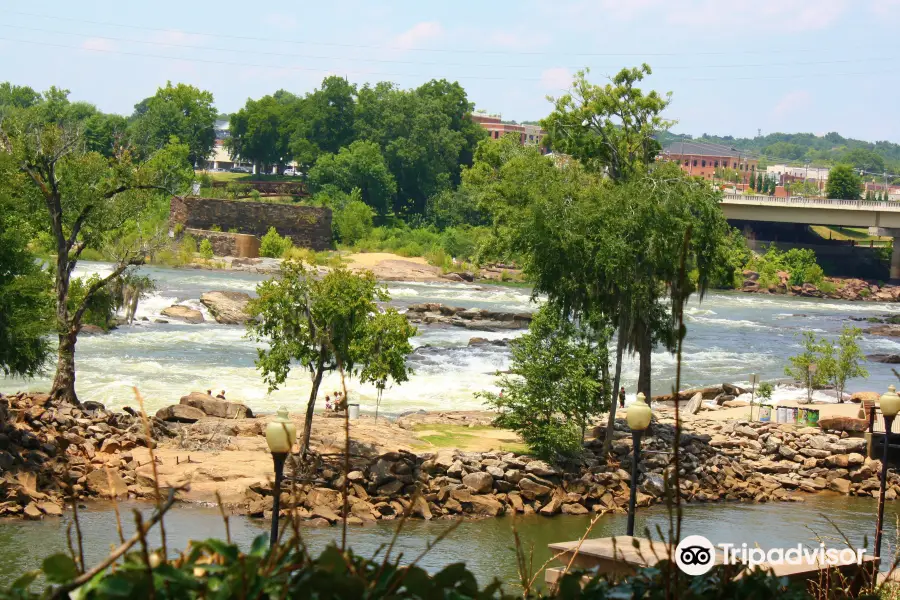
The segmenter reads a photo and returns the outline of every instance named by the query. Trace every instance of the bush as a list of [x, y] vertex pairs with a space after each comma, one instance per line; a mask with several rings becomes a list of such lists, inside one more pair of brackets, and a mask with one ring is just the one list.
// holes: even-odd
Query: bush
[[261, 238], [260, 251], [260, 255], [264, 257], [275, 258], [281, 258], [292, 245], [292, 241], [287, 236], [283, 237], [279, 235], [274, 227], [270, 227], [265, 235]]
[[252, 200], [256, 201], [260, 201], [260, 199], [261, 195], [259, 191], [255, 189], [254, 189], [250, 191], [249, 196]]
[[212, 245], [209, 239], [204, 238], [201, 242], [199, 248], [199, 252], [202, 258], [209, 260], [213, 258], [214, 254]]
[[341, 208], [334, 211], [333, 220], [333, 227], [336, 238], [344, 244], [352, 245], [370, 234], [373, 228], [373, 220], [375, 212], [372, 208], [360, 200], [354, 199], [348, 202]]
[[181, 240], [178, 251], [178, 259], [181, 264], [189, 264], [193, 261], [195, 253], [197, 252], [197, 246], [196, 239], [190, 235], [185, 235]]
[[803, 272], [803, 277], [804, 283], [809, 283], [818, 286], [824, 281], [824, 273], [821, 267], [817, 264], [813, 264], [806, 267]]

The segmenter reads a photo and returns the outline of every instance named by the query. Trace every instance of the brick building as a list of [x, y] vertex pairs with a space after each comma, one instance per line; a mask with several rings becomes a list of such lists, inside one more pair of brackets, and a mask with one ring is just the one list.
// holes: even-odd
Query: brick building
[[750, 176], [756, 177], [758, 159], [749, 156], [745, 153], [720, 145], [687, 141], [670, 143], [664, 150], [658, 159], [677, 162], [686, 173], [712, 180], [718, 170], [727, 168], [742, 173], [742, 182], [747, 184]]
[[484, 113], [475, 113], [471, 115], [471, 119], [488, 131], [489, 135], [492, 139], [498, 139], [503, 136], [510, 133], [519, 135], [520, 144], [527, 145], [533, 144], [541, 145], [545, 133], [540, 126], [536, 125], [519, 124], [503, 122], [499, 115], [491, 115]]

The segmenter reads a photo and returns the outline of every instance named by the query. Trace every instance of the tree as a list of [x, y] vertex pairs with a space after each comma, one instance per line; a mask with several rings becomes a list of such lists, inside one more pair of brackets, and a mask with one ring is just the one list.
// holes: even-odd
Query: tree
[[813, 390], [821, 388], [829, 381], [829, 364], [820, 365], [819, 363], [822, 358], [822, 344], [811, 331], [806, 331], [802, 334], [802, 342], [803, 352], [789, 358], [789, 365], [785, 367], [785, 374], [804, 383], [807, 390], [807, 402], [811, 401]]
[[355, 137], [354, 129], [356, 106], [356, 87], [340, 76], [328, 76], [323, 81], [320, 88], [305, 96], [297, 105], [297, 112], [292, 116], [295, 120], [291, 141], [292, 151], [303, 164], [312, 164], [320, 153], [335, 154], [353, 142]]
[[352, 245], [369, 235], [372, 231], [374, 212], [370, 206], [360, 200], [358, 190], [354, 190], [347, 203], [334, 209], [333, 215], [333, 228], [337, 238], [344, 244]]
[[834, 199], [859, 199], [862, 188], [862, 182], [860, 177], [853, 169], [850, 165], [843, 164], [835, 166], [830, 169], [825, 189], [827, 198]]
[[454, 190], [445, 190], [428, 198], [425, 211], [425, 219], [439, 229], [464, 225], [485, 225], [489, 223], [489, 216], [483, 211], [479, 209], [475, 200], [461, 187]]
[[612, 397], [610, 383], [607, 344], [609, 340], [609, 329], [589, 333], [568, 319], [554, 305], [544, 305], [533, 317], [528, 333], [510, 343], [512, 362], [508, 373], [498, 378], [499, 394], [487, 393], [482, 394], [488, 405], [499, 411], [495, 424], [516, 431], [537, 455], [552, 459], [580, 454], [584, 432], [590, 420], [609, 408]]
[[406, 317], [390, 307], [383, 312], [375, 313], [367, 330], [367, 334], [360, 343], [360, 354], [366, 357], [367, 362], [360, 372], [360, 382], [371, 382], [376, 386], [377, 394], [375, 418], [377, 422], [379, 408], [388, 380], [400, 385], [407, 381], [411, 372], [406, 363], [407, 356], [414, 351], [408, 340], [417, 333], [417, 329], [409, 323]]
[[858, 147], [850, 150], [843, 154], [840, 159], [841, 163], [850, 165], [855, 168], [870, 172], [877, 173], [883, 172], [885, 168], [884, 158], [869, 148]]
[[[246, 323], [250, 338], [267, 345], [257, 349], [258, 357], [256, 364], [271, 392], [284, 383], [295, 361], [309, 372], [312, 383], [306, 414], [301, 449], [303, 456], [308, 451], [316, 399], [324, 374], [340, 368], [348, 375], [364, 374], [367, 379], [383, 386], [391, 378], [398, 382], [406, 379], [406, 366], [399, 367], [397, 356], [411, 350], [407, 340], [416, 331], [408, 326], [402, 329], [397, 318], [381, 316], [377, 303], [389, 300], [388, 292], [378, 285], [372, 273], [356, 274], [338, 267], [319, 279], [300, 262], [288, 261], [283, 263], [281, 276], [261, 283], [257, 288], [258, 297], [249, 304], [248, 309], [253, 318]], [[373, 354], [375, 335], [382, 341]]]
[[174, 86], [168, 81], [166, 87], [158, 89], [155, 95], [146, 99], [137, 105], [133, 116], [132, 133], [136, 145], [141, 149], [144, 156], [149, 156], [168, 145], [173, 137], [188, 147], [188, 160], [192, 166], [203, 166], [213, 150], [215, 139], [214, 126], [217, 112], [213, 105], [214, 100], [212, 93], [187, 84], [180, 83]]
[[328, 184], [346, 193], [356, 189], [360, 191], [362, 201], [372, 208], [380, 215], [385, 215], [393, 205], [393, 200], [397, 190], [396, 183], [387, 166], [378, 144], [368, 141], [356, 140], [348, 147], [341, 148], [337, 154], [321, 154], [308, 175], [311, 191], [318, 192]]
[[766, 192], [764, 185], [764, 182], [762, 172], [757, 172], [756, 186], [755, 188], [758, 193], [763, 194]]
[[225, 145], [233, 158], [239, 158], [253, 162], [258, 171], [267, 165], [277, 165], [279, 170], [295, 155], [291, 148], [292, 144], [291, 139], [300, 100], [292, 94], [280, 90], [275, 95], [262, 97], [258, 100], [248, 100], [245, 107], [232, 114], [229, 124], [231, 136], [225, 140]]
[[859, 346], [858, 341], [862, 335], [862, 330], [858, 328], [844, 325], [836, 344], [829, 340], [823, 340], [820, 346], [819, 368], [823, 370], [825, 378], [835, 387], [839, 403], [843, 401], [847, 380], [860, 377], [868, 377], [868, 372], [860, 363], [866, 358]]
[[[124, 148], [113, 160], [86, 150], [79, 124], [47, 122], [44, 102], [20, 111], [0, 122], [0, 151], [12, 165], [16, 176], [2, 181], [3, 190], [26, 210], [40, 228], [53, 240], [55, 256], [52, 268], [55, 303], [55, 324], [58, 340], [56, 373], [51, 392], [52, 399], [78, 402], [75, 390], [75, 345], [85, 315], [95, 297], [131, 266], [142, 264], [150, 246], [157, 240], [147, 240], [135, 223], [153, 201], [185, 189], [192, 176], [187, 161], [188, 148], [183, 144], [170, 144], [140, 163], [134, 162], [131, 153]], [[116, 256], [111, 273], [90, 283], [77, 302], [71, 302], [72, 272], [85, 249], [105, 247]]]
[[553, 148], [576, 158], [590, 169], [605, 172], [613, 181], [624, 181], [630, 178], [643, 175], [647, 166], [654, 161], [661, 148], [654, 136], [658, 131], [668, 129], [675, 123], [664, 119], [660, 115], [670, 102], [671, 92], [663, 96], [654, 91], [645, 95], [636, 85], [653, 72], [646, 63], [640, 67], [623, 69], [604, 86], [592, 84], [587, 80], [589, 69], [577, 72], [572, 87], [568, 93], [554, 100], [554, 111], [540, 122], [547, 132], [548, 142]]
[[0, 85], [0, 107], [29, 108], [41, 101], [41, 95], [30, 87], [13, 85], [9, 82], [2, 82]]

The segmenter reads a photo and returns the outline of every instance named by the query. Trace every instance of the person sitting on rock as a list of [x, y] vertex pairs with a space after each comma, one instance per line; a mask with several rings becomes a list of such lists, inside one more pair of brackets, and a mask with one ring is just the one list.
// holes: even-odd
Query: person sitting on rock
[[207, 393], [208, 396], [212, 397], [213, 395], [211, 389], [208, 389], [206, 393]]
[[225, 390], [221, 390], [219, 394], [215, 397], [218, 399], [226, 400], [225, 399]]
[[336, 403], [335, 410], [338, 411], [343, 411], [347, 410], [348, 403], [347, 402], [347, 396], [342, 393], [340, 397]]
[[331, 401], [330, 396], [326, 394], [325, 399], [325, 407], [326, 411], [331, 411], [333, 407]]

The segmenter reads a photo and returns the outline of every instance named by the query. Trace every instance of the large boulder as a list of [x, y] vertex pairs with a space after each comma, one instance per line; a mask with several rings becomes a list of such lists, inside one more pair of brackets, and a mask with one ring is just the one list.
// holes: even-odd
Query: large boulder
[[820, 418], [818, 424], [822, 430], [856, 432], [865, 432], [868, 428], [868, 420], [842, 416], [834, 416], [832, 417], [824, 417]]
[[215, 398], [207, 394], [198, 392], [193, 392], [186, 396], [183, 396], [180, 400], [180, 405], [186, 405], [198, 409], [208, 416], [231, 419], [234, 418], [252, 418], [253, 414], [250, 408], [242, 404]]
[[86, 478], [86, 485], [87, 489], [98, 495], [109, 497], [114, 496], [124, 496], [128, 494], [128, 486], [117, 470], [102, 468], [89, 472]]
[[161, 409], [156, 413], [156, 417], [162, 420], [172, 422], [193, 423], [206, 417], [206, 413], [199, 409], [186, 404], [176, 404]]
[[215, 291], [202, 294], [199, 301], [208, 309], [218, 323], [223, 324], [244, 324], [250, 317], [246, 311], [246, 307], [251, 298], [247, 293], [232, 291]]
[[203, 323], [204, 319], [202, 313], [198, 310], [181, 305], [174, 305], [160, 311], [162, 315], [188, 323], [195, 324]]
[[462, 482], [476, 493], [485, 493], [490, 492], [493, 486], [493, 478], [491, 474], [479, 471], [467, 474], [462, 478]]

